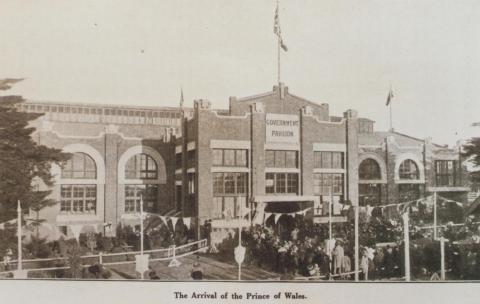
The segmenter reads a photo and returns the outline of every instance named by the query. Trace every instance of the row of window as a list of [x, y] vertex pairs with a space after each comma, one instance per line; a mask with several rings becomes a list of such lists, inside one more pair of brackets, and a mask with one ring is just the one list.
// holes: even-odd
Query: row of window
[[90, 108], [80, 107], [63, 106], [45, 105], [37, 105], [25, 104], [21, 106], [23, 110], [37, 112], [69, 113], [76, 114], [104, 115], [108, 115], [127, 116], [133, 117], [176, 118], [181, 118], [181, 112], [165, 111], [141, 111], [135, 110], [113, 109]]
[[214, 196], [244, 195], [246, 195], [248, 186], [247, 185], [248, 176], [247, 173], [213, 173], [213, 192]]
[[[248, 154], [246, 149], [213, 149], [212, 152], [213, 159], [212, 160], [212, 166], [248, 167]], [[298, 168], [298, 151], [274, 150], [265, 150], [265, 167], [270, 168]], [[337, 169], [344, 169], [344, 152], [332, 152], [316, 151], [314, 154], [314, 168]]]
[[[86, 214], [96, 214], [97, 196], [97, 189], [96, 185], [61, 185], [61, 194], [60, 209], [61, 213]], [[156, 203], [158, 200], [158, 185], [125, 185], [125, 206], [124, 211], [127, 213], [140, 212], [141, 199], [143, 199], [143, 207], [145, 212], [155, 212]]]

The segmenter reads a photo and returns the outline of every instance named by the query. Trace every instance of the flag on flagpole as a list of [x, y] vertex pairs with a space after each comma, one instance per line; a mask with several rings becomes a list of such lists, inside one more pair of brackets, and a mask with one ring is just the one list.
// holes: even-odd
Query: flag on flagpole
[[394, 97], [392, 89], [390, 88], [387, 98], [386, 105], [387, 107], [391, 102], [391, 101], [393, 98]]
[[181, 87], [181, 91], [180, 102], [180, 108], [183, 108], [184, 102], [183, 87]]
[[286, 52], [288, 51], [288, 48], [283, 41], [281, 34], [281, 31], [279, 17], [279, 11], [278, 2], [277, 4], [274, 20], [274, 27], [273, 31], [275, 35], [277, 35], [279, 42], [281, 48]]

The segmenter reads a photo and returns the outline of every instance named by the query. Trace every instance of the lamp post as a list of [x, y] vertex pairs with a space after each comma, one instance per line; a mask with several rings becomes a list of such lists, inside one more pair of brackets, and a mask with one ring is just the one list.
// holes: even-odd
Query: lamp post
[[355, 207], [354, 214], [354, 225], [355, 245], [355, 272], [354, 277], [355, 281], [359, 281], [359, 253], [359, 204], [357, 200], [357, 205], [351, 207]]
[[17, 269], [19, 272], [22, 271], [23, 266], [22, 261], [22, 215], [22, 211], [20, 203], [20, 200], [18, 200], [17, 205], [17, 236], [18, 248], [17, 253], [18, 257], [17, 258], [18, 262], [17, 265]]
[[433, 222], [434, 228], [433, 232], [434, 236], [434, 240], [437, 240], [437, 193], [438, 192], [434, 191], [434, 202], [433, 206], [434, 212], [434, 224]]
[[409, 235], [409, 216], [408, 211], [403, 214], [404, 234], [404, 238], [405, 266], [405, 279], [408, 283], [410, 280], [410, 264]]
[[246, 249], [242, 245], [241, 241], [242, 229], [243, 208], [243, 206], [241, 202], [240, 197], [238, 197], [238, 201], [240, 204], [239, 226], [239, 239], [238, 246], [234, 249], [234, 253], [235, 259], [238, 264], [238, 279], [240, 282], [241, 278], [241, 264], [243, 263]]
[[[333, 193], [333, 185], [330, 185], [329, 190], [330, 197], [329, 202], [329, 247], [329, 265], [330, 273], [332, 273], [332, 249], [334, 248], [331, 248], [332, 242], [332, 213]], [[332, 180], [331, 183], [333, 182]]]
[[144, 277], [144, 273], [148, 270], [149, 259], [149, 256], [144, 254], [144, 227], [143, 222], [144, 218], [143, 205], [143, 199], [144, 198], [140, 197], [140, 254], [135, 256], [136, 260], [136, 271], [140, 273], [140, 277], [143, 281]]

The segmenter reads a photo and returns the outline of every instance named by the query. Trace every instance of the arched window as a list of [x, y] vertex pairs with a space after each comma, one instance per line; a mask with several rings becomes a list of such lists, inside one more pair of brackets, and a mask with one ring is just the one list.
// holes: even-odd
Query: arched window
[[[61, 198], [60, 213], [77, 214], [96, 214], [97, 188], [96, 184], [69, 184], [62, 183], [60, 186], [60, 194]], [[69, 160], [62, 166], [61, 177], [64, 179], [97, 179], [97, 169], [94, 159], [85, 153], [75, 152]]]
[[362, 180], [380, 180], [381, 178], [380, 166], [376, 160], [370, 158], [366, 158], [368, 159], [363, 160], [360, 165], [359, 168], [359, 179]]
[[126, 164], [125, 171], [125, 177], [128, 179], [157, 179], [158, 174], [157, 165], [154, 159], [146, 154], [142, 153], [134, 156], [129, 159]]
[[417, 165], [413, 160], [409, 159], [403, 161], [400, 165], [399, 170], [399, 177], [400, 179], [413, 180], [419, 179], [419, 170]]
[[67, 179], [96, 179], [97, 172], [96, 171], [96, 166], [94, 161], [88, 154], [82, 153], [76, 152], [78, 153], [73, 153], [72, 157], [63, 165], [61, 174], [62, 178]]

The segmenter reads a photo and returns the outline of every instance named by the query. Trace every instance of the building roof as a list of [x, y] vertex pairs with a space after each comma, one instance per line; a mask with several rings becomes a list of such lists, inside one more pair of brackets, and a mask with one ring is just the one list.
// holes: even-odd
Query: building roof
[[[373, 146], [382, 145], [385, 141], [386, 138], [390, 136], [394, 137], [396, 142], [401, 146], [422, 146], [425, 142], [425, 140], [408, 135], [404, 134], [394, 131], [376, 131], [372, 133], [359, 133], [359, 145], [369, 145]], [[439, 148], [446, 148], [448, 146], [435, 144], [433, 145]]]

